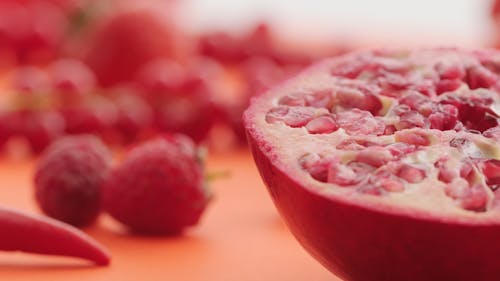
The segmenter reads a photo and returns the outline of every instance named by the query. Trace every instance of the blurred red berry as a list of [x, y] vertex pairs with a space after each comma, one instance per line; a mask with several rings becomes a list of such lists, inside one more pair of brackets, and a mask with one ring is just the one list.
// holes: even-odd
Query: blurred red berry
[[12, 74], [10, 78], [10, 85], [12, 89], [15, 93], [20, 95], [27, 96], [43, 93], [47, 93], [50, 88], [50, 79], [48, 74], [43, 68], [35, 66], [22, 66], [15, 69]]
[[85, 60], [90, 67], [94, 71], [101, 86], [108, 87], [124, 82], [132, 80], [141, 66], [152, 59], [172, 56], [173, 49], [172, 34], [171, 27], [164, 23], [151, 12], [144, 10], [139, 10], [120, 13], [111, 17], [97, 32]]
[[39, 153], [42, 151], [56, 139], [63, 135], [64, 131], [64, 120], [59, 113], [52, 111], [24, 110], [5, 112], [4, 114], [0, 115], [0, 139], [5, 141], [12, 137], [18, 137], [23, 138], [29, 143], [32, 153]]
[[114, 135], [113, 128], [117, 118], [117, 109], [115, 104], [106, 97], [100, 96], [94, 96], [91, 98], [87, 99], [85, 103], [61, 107], [59, 111], [64, 118], [66, 125], [66, 134], [91, 134], [99, 136], [106, 142], [114, 142]]
[[32, 62], [36, 63], [45, 62], [53, 58], [57, 54], [67, 26], [67, 19], [60, 7], [55, 5], [49, 1], [35, 0], [26, 0], [18, 1], [10, 0], [0, 1], [0, 44], [3, 50], [11, 50], [16, 55], [19, 62]]
[[216, 119], [216, 110], [212, 100], [213, 96], [212, 89], [202, 75], [198, 72], [201, 68], [185, 69], [165, 60], [156, 60], [144, 65], [136, 79], [144, 94], [153, 107], [154, 113], [155, 126], [162, 132], [172, 132], [186, 134], [198, 142], [202, 141], [206, 138]]
[[273, 51], [273, 39], [268, 25], [264, 23], [260, 23], [247, 33], [242, 36], [239, 36], [219, 31], [201, 35], [198, 41], [198, 50], [200, 54], [210, 57], [212, 57], [225, 63], [237, 63], [253, 56], [269, 56]]
[[36, 201], [43, 212], [51, 217], [76, 226], [87, 226], [95, 221], [101, 209], [101, 187], [106, 178], [111, 162], [111, 154], [105, 145], [96, 137], [89, 135], [81, 135], [77, 136], [66, 136], [53, 143], [42, 155], [36, 166], [34, 180]]
[[210, 195], [206, 185], [203, 165], [197, 153], [197, 148], [189, 138], [181, 135], [168, 135], [164, 137], [159, 137], [137, 146], [126, 155], [122, 163], [112, 170], [103, 189], [103, 196], [104, 208], [110, 215], [133, 231], [146, 234], [168, 235], [181, 233], [186, 227], [197, 225], [201, 216], [209, 203]]
[[139, 140], [143, 137], [146, 137], [152, 131], [153, 123], [153, 111], [149, 103], [146, 102], [141, 96], [134, 93], [124, 92], [119, 92], [112, 97], [117, 109], [117, 119], [114, 125], [115, 130], [119, 133], [120, 138], [119, 142], [123, 144], [128, 144]]
[[74, 59], [58, 59], [50, 64], [48, 67], [48, 72], [51, 78], [52, 90], [56, 97], [59, 103], [66, 104], [73, 104], [83, 102], [85, 97], [93, 93], [96, 89], [96, 78], [94, 74], [87, 65], [85, 65], [82, 61]]

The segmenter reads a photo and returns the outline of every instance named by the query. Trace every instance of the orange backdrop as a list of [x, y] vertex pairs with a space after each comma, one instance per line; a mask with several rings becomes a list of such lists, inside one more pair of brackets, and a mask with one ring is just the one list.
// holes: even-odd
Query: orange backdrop
[[[218, 179], [211, 184], [216, 197], [198, 227], [190, 229], [185, 235], [178, 237], [143, 237], [129, 235], [107, 216], [102, 216], [97, 224], [84, 230], [109, 248], [113, 255], [112, 264], [108, 267], [95, 267], [83, 261], [70, 258], [49, 257], [18, 253], [0, 253], [0, 280], [76, 280], [80, 281], [121, 280], [156, 280], [189, 281], [193, 280], [242, 281], [323, 281], [339, 280], [316, 262], [302, 249], [288, 231], [275, 210], [255, 167], [248, 151], [243, 150], [236, 153], [211, 155], [207, 165], [209, 172], [229, 172], [229, 176]], [[32, 184], [33, 160], [0, 160], [0, 203], [34, 212], [39, 212], [33, 201]]]

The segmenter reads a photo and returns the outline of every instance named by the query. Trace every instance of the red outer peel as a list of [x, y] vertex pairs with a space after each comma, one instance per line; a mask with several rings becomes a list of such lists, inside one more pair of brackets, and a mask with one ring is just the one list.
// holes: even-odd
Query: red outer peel
[[407, 281], [440, 280], [468, 281], [473, 280], [500, 280], [500, 267], [498, 263], [500, 256], [500, 243], [497, 243], [500, 225], [471, 225], [435, 221], [375, 211], [329, 198], [301, 186], [273, 164], [269, 152], [264, 151], [267, 146], [250, 133], [248, 138], [256, 164], [277, 208], [294, 235], [306, 250], [327, 268], [346, 280], [361, 281], [386, 280], [403, 280]]
[[71, 226], [43, 216], [31, 215], [12, 209], [4, 207], [0, 207], [0, 250], [9, 251], [18, 251], [48, 255], [57, 255], [77, 257], [91, 261], [98, 265], [108, 265], [110, 262], [110, 255], [108, 251], [94, 240], [83, 232]]

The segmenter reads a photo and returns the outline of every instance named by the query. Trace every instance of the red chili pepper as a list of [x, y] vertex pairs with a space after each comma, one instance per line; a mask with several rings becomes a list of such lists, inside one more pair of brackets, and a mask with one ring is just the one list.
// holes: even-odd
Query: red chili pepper
[[108, 265], [110, 261], [110, 256], [108, 251], [89, 236], [76, 228], [48, 217], [27, 214], [23, 212], [0, 206], [0, 250], [9, 251], [18, 251], [49, 255], [57, 255], [77, 257], [92, 261], [98, 265]]

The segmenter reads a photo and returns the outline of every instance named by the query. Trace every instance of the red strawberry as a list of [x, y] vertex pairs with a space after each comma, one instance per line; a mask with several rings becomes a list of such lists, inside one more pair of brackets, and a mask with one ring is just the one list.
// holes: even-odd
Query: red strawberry
[[178, 234], [186, 228], [197, 224], [209, 201], [209, 195], [205, 185], [203, 165], [198, 157], [195, 145], [189, 138], [181, 135], [166, 135], [149, 141], [131, 150], [120, 165], [113, 169], [103, 189], [103, 197], [104, 207], [110, 215], [128, 227], [133, 231], [148, 234]]
[[170, 27], [161, 21], [152, 13], [148, 11], [143, 10], [137, 11], [124, 12], [113, 16], [98, 30], [92, 45], [85, 59], [86, 63], [91, 67], [97, 76], [99, 82], [102, 86], [107, 87], [115, 85], [121, 82], [132, 80], [139, 68], [145, 63], [153, 59], [161, 57], [171, 57], [173, 48], [172, 35]]
[[93, 223], [101, 210], [101, 186], [107, 175], [111, 161], [111, 154], [105, 145], [96, 137], [89, 135], [81, 135], [77, 136], [67, 136], [53, 143], [44, 153], [37, 164], [34, 179], [36, 200], [43, 212], [52, 217], [76, 226], [85, 226]]

